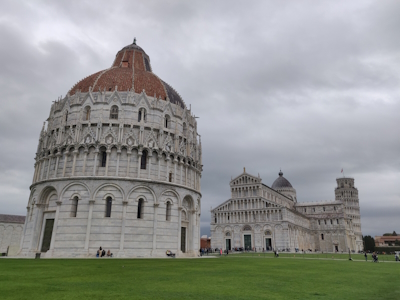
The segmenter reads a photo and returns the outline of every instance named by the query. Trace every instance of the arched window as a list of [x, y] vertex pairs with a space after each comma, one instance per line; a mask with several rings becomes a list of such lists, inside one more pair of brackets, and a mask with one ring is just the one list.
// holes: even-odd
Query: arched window
[[147, 159], [147, 151], [143, 151], [142, 153], [141, 160], [141, 169], [146, 169]]
[[65, 122], [67, 122], [68, 118], [68, 111], [66, 111], [65, 118]]
[[118, 117], [118, 106], [115, 105], [111, 107], [110, 114], [110, 119], [116, 119], [117, 121]]
[[71, 217], [76, 217], [77, 213], [78, 203], [78, 198], [77, 196], [72, 199], [71, 212]]
[[170, 119], [169, 115], [165, 115], [165, 117], [164, 124], [165, 128], [169, 128], [170, 124]]
[[112, 200], [112, 198], [111, 197], [107, 197], [106, 200], [106, 210], [105, 217], [111, 217]]
[[169, 182], [172, 182], [172, 172], [170, 172], [169, 175]]
[[324, 240], [324, 234], [321, 234], [321, 240]]
[[139, 199], [137, 213], [137, 218], [139, 219], [143, 218], [143, 204], [144, 200], [143, 199]]
[[171, 203], [168, 201], [166, 205], [166, 220], [169, 221], [171, 220]]
[[138, 122], [139, 122], [143, 121], [141, 120], [146, 121], [146, 110], [144, 108], [140, 108], [138, 114]]
[[84, 120], [90, 120], [90, 116], [91, 110], [90, 106], [87, 106], [84, 111]]
[[186, 123], [183, 123], [183, 135], [186, 136], [187, 132], [187, 127]]
[[106, 151], [102, 151], [101, 156], [101, 167], [106, 167], [107, 158], [107, 154]]

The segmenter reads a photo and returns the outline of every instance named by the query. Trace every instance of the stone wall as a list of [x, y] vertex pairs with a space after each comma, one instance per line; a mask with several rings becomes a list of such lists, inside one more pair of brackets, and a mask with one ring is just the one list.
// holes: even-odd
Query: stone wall
[[10, 219], [10, 217], [17, 217], [20, 219], [24, 219], [24, 217], [18, 216], [0, 215], [0, 253], [7, 253], [8, 256], [14, 256], [18, 254], [20, 248], [20, 244], [23, 232], [23, 225], [24, 227], [23, 221], [19, 223], [12, 222], [1, 217], [9, 217], [6, 219]]

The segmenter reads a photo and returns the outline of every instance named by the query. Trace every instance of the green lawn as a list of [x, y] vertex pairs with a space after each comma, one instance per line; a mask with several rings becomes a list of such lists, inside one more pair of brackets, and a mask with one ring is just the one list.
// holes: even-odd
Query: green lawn
[[0, 299], [106, 299], [110, 300], [119, 299], [294, 299], [400, 299], [400, 263], [389, 262], [383, 263], [325, 259], [274, 258], [266, 256], [229, 255], [215, 258], [187, 259], [133, 259], [129, 260], [115, 259], [68, 259], [63, 260], [49, 259], [32, 260], [20, 259], [0, 259]]
[[[290, 253], [280, 252], [279, 257], [302, 259], [304, 258], [321, 259], [340, 259], [349, 260], [349, 253], [306, 253], [304, 254], [299, 252], [297, 253]], [[274, 257], [273, 252], [237, 252], [231, 255], [242, 257], [261, 257], [270, 258]], [[378, 257], [380, 262], [395, 261], [395, 255], [387, 255], [379, 254]], [[356, 261], [358, 260], [365, 261], [364, 254], [351, 254], [351, 258]], [[368, 254], [368, 261], [372, 261], [372, 257], [371, 254]], [[215, 256], [219, 256], [219, 254], [212, 254]]]

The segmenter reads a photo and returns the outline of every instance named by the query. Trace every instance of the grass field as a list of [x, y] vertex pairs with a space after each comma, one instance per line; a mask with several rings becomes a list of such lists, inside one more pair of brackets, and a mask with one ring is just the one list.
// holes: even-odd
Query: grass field
[[244, 255], [239, 254], [212, 258], [188, 259], [78, 259], [44, 259], [36, 260], [14, 259], [0, 259], [0, 299], [157, 299], [400, 299], [400, 263], [389, 262], [376, 264], [371, 262], [325, 259], [278, 258]]

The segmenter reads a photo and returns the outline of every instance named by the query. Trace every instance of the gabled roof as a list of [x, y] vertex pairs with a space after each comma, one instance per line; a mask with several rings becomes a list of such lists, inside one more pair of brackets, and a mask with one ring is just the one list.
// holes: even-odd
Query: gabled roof
[[0, 214], [0, 223], [17, 223], [24, 224], [25, 222], [25, 216], [15, 215], [10, 215]]
[[[259, 177], [250, 174], [245, 171], [245, 167], [243, 173], [237, 176], [230, 181], [230, 183], [231, 183], [239, 179], [244, 176], [246, 176], [257, 180], [257, 183], [261, 183], [262, 179], [258, 176]], [[242, 184], [246, 184], [246, 183], [242, 183]], [[247, 183], [247, 184], [251, 184], [249, 183]]]

